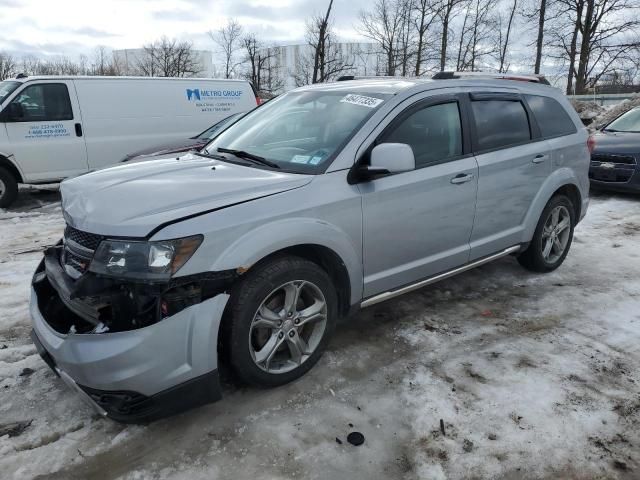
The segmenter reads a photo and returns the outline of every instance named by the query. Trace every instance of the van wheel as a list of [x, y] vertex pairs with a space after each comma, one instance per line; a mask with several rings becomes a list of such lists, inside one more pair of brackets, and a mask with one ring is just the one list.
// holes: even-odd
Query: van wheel
[[316, 264], [298, 257], [278, 257], [247, 272], [245, 278], [232, 293], [222, 348], [227, 350], [228, 359], [233, 369], [240, 379], [250, 384], [266, 387], [278, 386], [297, 379], [309, 370], [319, 359], [326, 347], [334, 330], [337, 316], [337, 295], [328, 274]]
[[517, 258], [520, 264], [531, 271], [543, 273], [553, 271], [561, 265], [568, 254], [572, 241], [575, 224], [575, 210], [569, 198], [563, 195], [556, 195], [550, 200], [541, 215], [532, 240], [528, 248]]
[[0, 167], [0, 208], [4, 208], [10, 206], [15, 200], [18, 194], [18, 185], [16, 180], [14, 176], [7, 170], [4, 167]]

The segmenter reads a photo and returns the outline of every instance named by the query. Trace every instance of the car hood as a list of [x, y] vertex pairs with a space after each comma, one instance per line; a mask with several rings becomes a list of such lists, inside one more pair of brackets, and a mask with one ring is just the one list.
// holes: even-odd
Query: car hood
[[614, 132], [608, 132], [600, 131], [594, 135], [595, 141], [595, 146], [594, 153], [630, 154], [636, 154], [640, 153], [640, 133]]
[[206, 139], [191, 138], [158, 145], [128, 154], [123, 161], [129, 161], [135, 157], [163, 155], [173, 153], [185, 152], [191, 149], [199, 149], [205, 146], [210, 141]]
[[80, 230], [103, 235], [133, 237], [144, 237], [162, 224], [260, 198], [304, 186], [312, 180], [313, 176], [289, 173], [250, 167], [208, 159], [191, 154], [178, 158], [120, 165], [86, 174], [62, 182], [61, 187], [63, 213], [67, 223]]

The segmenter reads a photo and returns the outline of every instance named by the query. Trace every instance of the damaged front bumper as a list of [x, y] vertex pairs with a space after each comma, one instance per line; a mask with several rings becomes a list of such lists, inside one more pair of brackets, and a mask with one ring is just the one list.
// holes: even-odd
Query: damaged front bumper
[[66, 383], [78, 391], [102, 414], [122, 422], [145, 422], [219, 399], [221, 395], [218, 374], [217, 342], [219, 326], [228, 298], [220, 275], [191, 277], [165, 284], [132, 285], [85, 275], [77, 280], [71, 279], [62, 269], [59, 259], [61, 248], [48, 249], [33, 278], [30, 306], [33, 329], [32, 337], [42, 358]]

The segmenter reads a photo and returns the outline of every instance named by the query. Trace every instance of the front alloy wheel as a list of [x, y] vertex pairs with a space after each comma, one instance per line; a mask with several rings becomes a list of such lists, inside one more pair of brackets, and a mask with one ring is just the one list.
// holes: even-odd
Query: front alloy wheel
[[257, 310], [251, 325], [249, 340], [249, 346], [252, 358], [257, 366], [268, 373], [278, 374], [288, 372], [303, 364], [313, 353], [319, 345], [325, 331], [327, 319], [327, 309], [325, 297], [320, 289], [313, 283], [303, 280], [295, 280], [282, 285], [268, 295]]
[[285, 384], [302, 376], [318, 361], [328, 343], [335, 326], [338, 310], [337, 295], [331, 279], [325, 270], [315, 263], [295, 256], [281, 256], [263, 262], [252, 268], [232, 291], [223, 324], [220, 348], [236, 375], [246, 383], [262, 386], [275, 386]]

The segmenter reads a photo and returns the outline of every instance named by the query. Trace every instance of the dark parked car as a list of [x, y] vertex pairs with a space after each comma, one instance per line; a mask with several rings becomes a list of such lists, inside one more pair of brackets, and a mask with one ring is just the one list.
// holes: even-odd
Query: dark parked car
[[203, 132], [193, 137], [183, 140], [159, 145], [132, 153], [128, 154], [121, 162], [128, 162], [134, 160], [141, 160], [145, 158], [184, 152], [192, 150], [200, 150], [216, 136], [234, 123], [240, 118], [246, 114], [246, 112], [241, 112], [229, 116], [216, 123]]
[[639, 165], [640, 153], [640, 107], [636, 107], [623, 114], [602, 128], [594, 135], [595, 147], [592, 153], [589, 175], [592, 187], [596, 188], [629, 192], [640, 192], [640, 169]]

